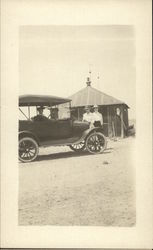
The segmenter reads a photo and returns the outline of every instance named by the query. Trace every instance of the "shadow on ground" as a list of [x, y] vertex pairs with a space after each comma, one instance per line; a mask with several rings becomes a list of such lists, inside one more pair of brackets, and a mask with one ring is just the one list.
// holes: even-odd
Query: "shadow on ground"
[[[77, 152], [69, 151], [67, 152], [62, 152], [54, 153], [46, 155], [39, 155], [37, 159], [37, 161], [52, 160], [65, 158], [78, 157], [82, 157], [86, 156], [91, 155], [90, 153], [86, 151], [81, 152]], [[111, 153], [111, 150], [110, 152], [108, 148], [107, 150], [104, 150], [106, 151], [101, 154], [107, 154]], [[92, 155], [94, 156], [97, 154], [93, 155], [95, 154]]]

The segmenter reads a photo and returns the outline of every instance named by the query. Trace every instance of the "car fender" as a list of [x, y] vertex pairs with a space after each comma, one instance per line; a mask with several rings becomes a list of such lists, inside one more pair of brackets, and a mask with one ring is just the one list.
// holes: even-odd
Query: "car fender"
[[18, 135], [19, 135], [19, 138], [26, 137], [30, 137], [34, 139], [35, 139], [39, 146], [39, 143], [40, 145], [38, 137], [36, 135], [29, 131], [23, 130], [25, 131], [20, 131]]

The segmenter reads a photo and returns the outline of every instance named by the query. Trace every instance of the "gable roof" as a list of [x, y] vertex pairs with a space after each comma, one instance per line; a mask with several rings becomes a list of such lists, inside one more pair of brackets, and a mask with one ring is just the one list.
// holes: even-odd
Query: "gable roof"
[[123, 104], [127, 106], [128, 108], [128, 105], [122, 101], [119, 100], [100, 91], [90, 86], [87, 86], [74, 94], [68, 97], [72, 100], [72, 107], [76, 107], [90, 105], [108, 105]]

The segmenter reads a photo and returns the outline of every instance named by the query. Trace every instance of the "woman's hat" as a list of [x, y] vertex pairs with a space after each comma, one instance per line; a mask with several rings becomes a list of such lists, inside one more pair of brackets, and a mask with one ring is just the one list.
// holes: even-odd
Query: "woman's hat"
[[94, 105], [93, 108], [98, 108], [98, 105]]

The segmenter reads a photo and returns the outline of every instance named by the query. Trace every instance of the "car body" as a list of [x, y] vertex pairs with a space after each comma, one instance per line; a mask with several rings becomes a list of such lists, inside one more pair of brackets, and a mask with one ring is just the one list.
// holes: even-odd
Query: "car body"
[[[39, 105], [45, 109], [50, 110], [60, 109], [58, 108], [61, 107], [66, 110], [70, 115], [71, 105], [71, 100], [64, 98], [52, 96], [36, 95], [25, 95], [19, 97], [19, 109], [26, 118], [26, 120], [19, 120], [19, 160], [23, 162], [29, 162], [34, 160], [37, 158], [39, 151], [39, 147], [56, 146], [60, 145], [64, 145], [68, 146], [75, 151], [81, 151], [86, 148], [90, 153], [99, 153], [103, 151], [106, 147], [106, 139], [102, 132], [102, 128], [90, 128], [90, 124], [87, 122], [83, 122], [71, 119], [71, 116], [62, 118], [54, 119], [47, 117], [42, 118], [42, 120], [37, 120], [32, 118], [30, 114], [30, 108], [33, 107], [37, 108]], [[28, 116], [26, 116], [22, 110], [23, 107], [28, 109]], [[91, 145], [94, 140], [96, 141]]]

